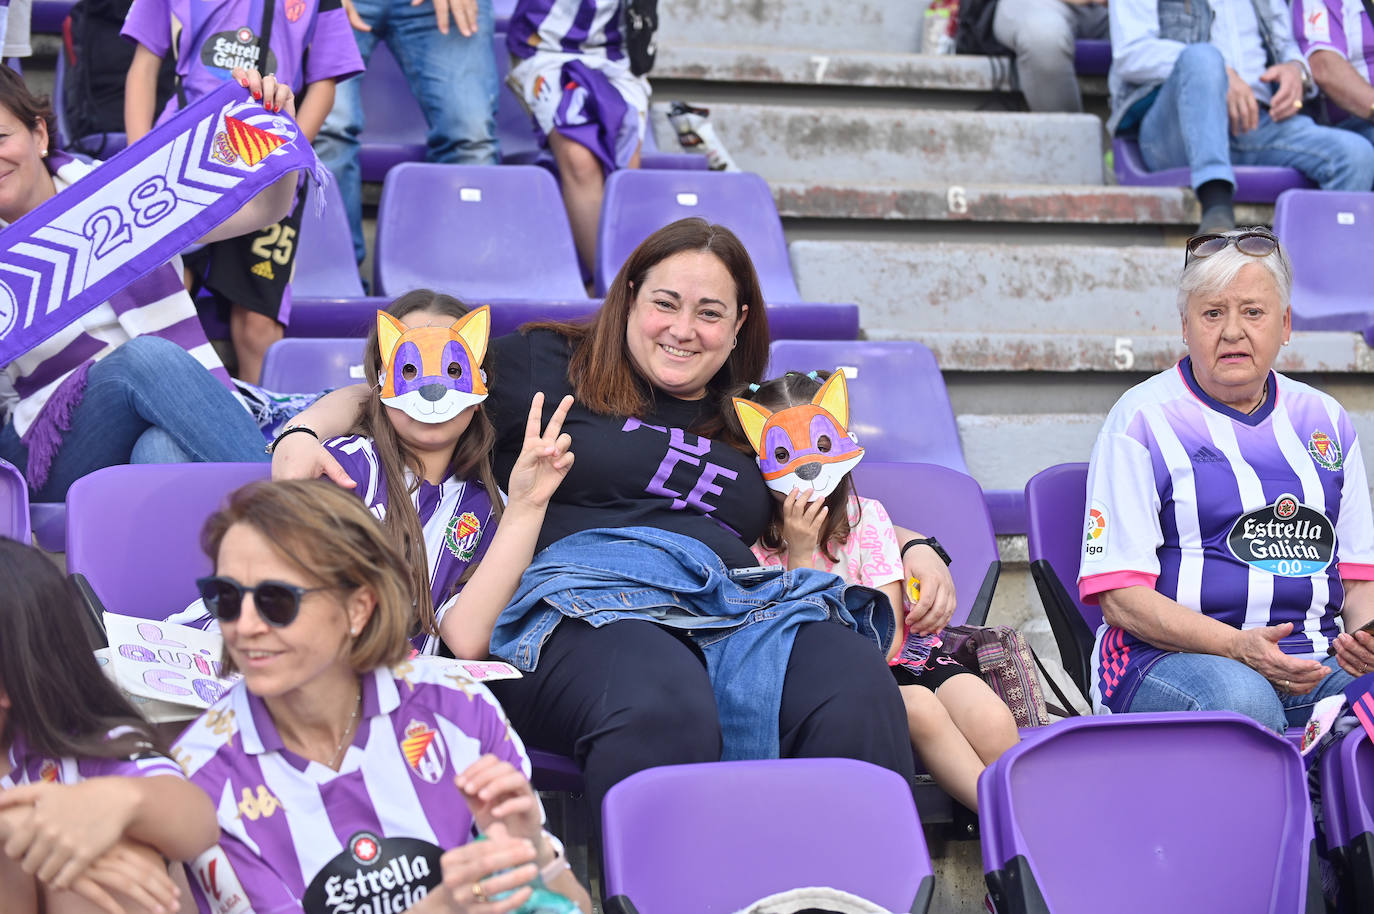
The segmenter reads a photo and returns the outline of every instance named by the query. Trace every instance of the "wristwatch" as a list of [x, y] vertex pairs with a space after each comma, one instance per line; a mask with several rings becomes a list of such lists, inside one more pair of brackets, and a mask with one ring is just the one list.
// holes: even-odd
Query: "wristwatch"
[[901, 547], [901, 556], [904, 557], [906, 552], [912, 547], [920, 545], [926, 545], [933, 549], [938, 556], [942, 559], [947, 567], [951, 564], [952, 558], [934, 537], [927, 537], [925, 538], [915, 538], [908, 541]]

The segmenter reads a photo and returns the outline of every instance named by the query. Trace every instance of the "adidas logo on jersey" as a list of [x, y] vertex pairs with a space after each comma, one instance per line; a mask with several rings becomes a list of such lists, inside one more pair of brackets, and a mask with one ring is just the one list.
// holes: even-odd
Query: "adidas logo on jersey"
[[268, 280], [274, 280], [274, 274], [269, 260], [263, 260], [251, 267], [252, 273]]
[[1198, 448], [1191, 456], [1192, 463], [1222, 463], [1226, 462], [1224, 457], [1204, 445]]

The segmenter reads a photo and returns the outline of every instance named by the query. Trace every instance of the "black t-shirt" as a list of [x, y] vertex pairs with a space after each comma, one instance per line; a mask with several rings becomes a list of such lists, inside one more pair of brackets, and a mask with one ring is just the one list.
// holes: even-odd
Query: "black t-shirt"
[[[749, 546], [763, 533], [773, 504], [754, 459], [723, 443], [685, 432], [708, 411], [718, 408], [711, 398], [686, 402], [657, 391], [653, 407], [642, 419], [598, 415], [575, 402], [562, 429], [570, 435], [576, 462], [551, 499], [538, 542], [538, 549], [574, 533], [600, 527], [648, 526], [692, 537], [714, 550], [730, 568], [757, 565]], [[545, 394], [544, 423], [565, 394], [573, 393], [567, 374], [571, 351], [568, 340], [550, 331], [535, 331], [526, 335], [514, 334], [492, 340], [490, 362], [493, 374], [485, 407], [496, 429], [495, 473], [504, 488], [522, 445], [532, 395], [540, 390]]]

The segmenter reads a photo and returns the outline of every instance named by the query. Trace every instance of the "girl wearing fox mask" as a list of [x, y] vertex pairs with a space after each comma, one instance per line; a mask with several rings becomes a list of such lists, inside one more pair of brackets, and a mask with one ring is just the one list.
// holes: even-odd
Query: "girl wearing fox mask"
[[903, 602], [902, 561], [894, 526], [881, 502], [857, 496], [850, 472], [865, 453], [848, 432], [847, 389], [843, 372], [790, 372], [780, 378], [741, 388], [733, 399], [726, 419], [759, 453], [759, 466], [776, 502], [773, 518], [753, 550], [761, 565], [786, 565], [789, 569], [812, 568], [837, 574], [847, 582], [880, 590], [888, 597], [896, 616], [898, 634], [888, 651], [889, 664], [900, 687], [913, 746], [938, 784], [971, 810], [977, 810], [977, 780], [983, 769], [1019, 739], [1010, 710], [981, 679], [944, 653], [927, 633], [909, 632], [904, 621], [914, 615]]
[[490, 328], [489, 308], [470, 310], [453, 297], [419, 289], [403, 295], [381, 313], [368, 339], [364, 363], [371, 394], [351, 435], [325, 441], [326, 448], [357, 483], [355, 491], [388, 528], [409, 561], [418, 615], [414, 642], [423, 653], [438, 652], [440, 640], [460, 659], [485, 659], [493, 623], [514, 592], [522, 570], [529, 564], [548, 500], [574, 462], [568, 435], [559, 433], [573, 398], [565, 397], [541, 434], [539, 424], [544, 395], [534, 394], [523, 448], [510, 477], [508, 501], [503, 507], [489, 457], [495, 433], [480, 404], [488, 395], [482, 366]]

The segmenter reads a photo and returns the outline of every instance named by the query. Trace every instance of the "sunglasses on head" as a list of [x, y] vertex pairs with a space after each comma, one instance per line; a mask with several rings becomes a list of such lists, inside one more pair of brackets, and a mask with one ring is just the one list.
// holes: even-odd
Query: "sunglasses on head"
[[263, 581], [253, 587], [245, 587], [229, 577], [213, 576], [197, 579], [196, 585], [209, 613], [221, 622], [233, 622], [240, 618], [244, 593], [252, 593], [257, 614], [272, 627], [284, 627], [290, 625], [299, 615], [301, 597], [312, 592], [331, 589], [327, 587], [304, 588], [283, 582]]
[[1242, 253], [1257, 257], [1267, 256], [1279, 247], [1279, 241], [1276, 236], [1266, 230], [1255, 230], [1232, 235], [1215, 233], [1196, 235], [1188, 239], [1186, 244], [1185, 267], [1194, 260], [1207, 257], [1220, 252], [1233, 243]]

